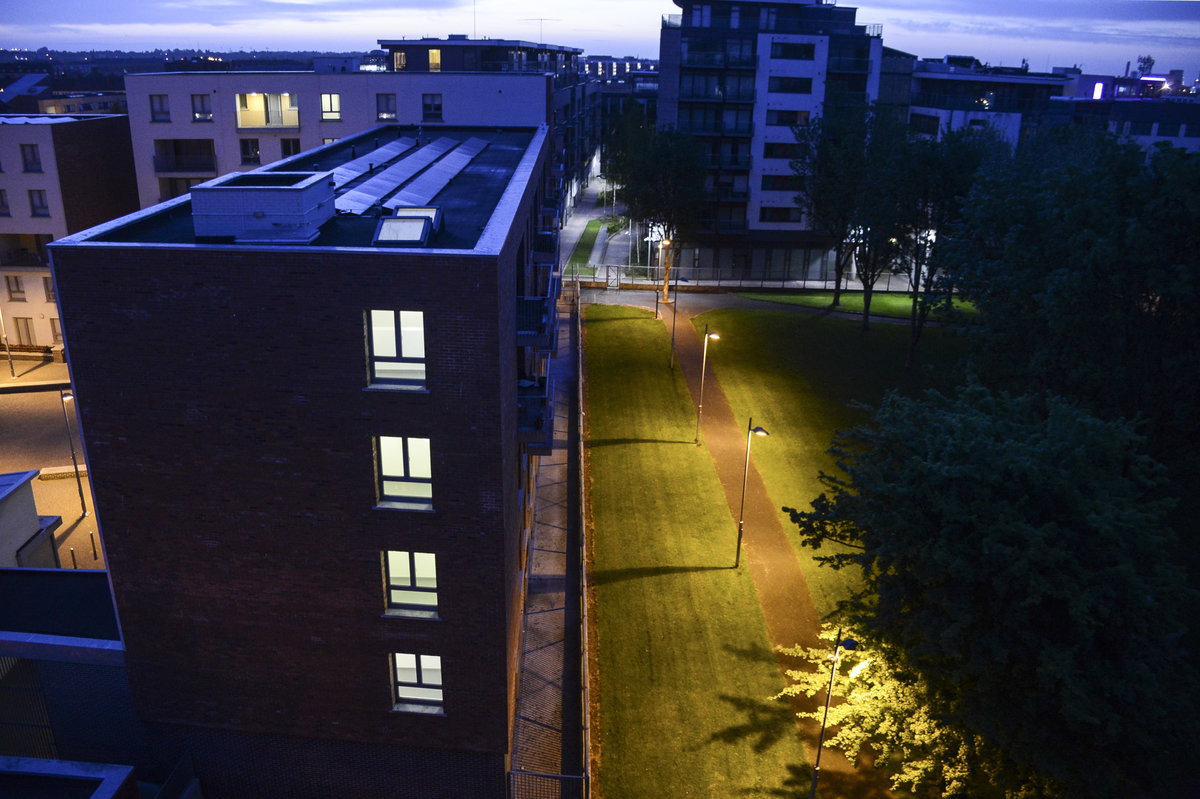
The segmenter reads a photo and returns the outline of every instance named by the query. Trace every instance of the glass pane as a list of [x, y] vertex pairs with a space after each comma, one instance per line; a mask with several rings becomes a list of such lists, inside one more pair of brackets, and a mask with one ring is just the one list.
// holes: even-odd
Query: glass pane
[[438, 686], [442, 685], [441, 661], [440, 656], [420, 655], [421, 663], [422, 683], [426, 685], [431, 685]]
[[400, 320], [402, 355], [406, 358], [425, 358], [425, 346], [423, 328], [423, 312], [415, 311], [403, 311], [399, 312]]
[[394, 586], [409, 586], [413, 584], [410, 570], [408, 553], [399, 551], [388, 551], [386, 554], [389, 585]]
[[393, 590], [391, 593], [391, 603], [395, 605], [416, 606], [436, 608], [437, 602], [436, 594], [429, 592], [415, 591]]
[[431, 478], [431, 468], [430, 445], [429, 438], [409, 438], [408, 442], [409, 450], [409, 469], [408, 476], [427, 479]]
[[436, 570], [435, 555], [431, 553], [413, 553], [415, 580], [410, 584], [420, 587], [432, 589], [436, 588]]
[[400, 381], [424, 385], [426, 374], [425, 365], [420, 363], [384, 362], [376, 362], [374, 371], [376, 380]]
[[379, 472], [385, 477], [404, 477], [404, 439], [393, 436], [379, 436]]
[[395, 317], [392, 311], [371, 310], [370, 314], [372, 330], [372, 357], [396, 357]]
[[402, 699], [432, 701], [441, 702], [443, 698], [443, 691], [439, 688], [428, 688], [405, 685], [397, 686], [397, 698]]
[[385, 480], [382, 487], [385, 498], [418, 498], [431, 499], [432, 493], [431, 484], [401, 480]]
[[411, 683], [417, 683], [416, 656], [412, 654], [400, 653], [395, 653], [396, 678], [398, 682]]

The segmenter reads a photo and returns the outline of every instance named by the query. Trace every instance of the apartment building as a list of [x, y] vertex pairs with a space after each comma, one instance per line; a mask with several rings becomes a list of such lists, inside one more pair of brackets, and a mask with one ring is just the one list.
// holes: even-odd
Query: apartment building
[[856, 8], [802, 0], [771, 2], [698, 2], [674, 0], [683, 13], [664, 17], [661, 33], [658, 123], [695, 135], [703, 141], [708, 154], [706, 185], [710, 199], [696, 247], [685, 247], [680, 262], [685, 278], [717, 275], [792, 279], [824, 274], [828, 245], [811, 234], [794, 201], [795, 187], [790, 162], [796, 153], [793, 128], [819, 115], [825, 103], [847, 100], [870, 102], [878, 98], [882, 52], [881, 29], [855, 23]]
[[[552, 447], [553, 416], [546, 368], [556, 337], [557, 257], [550, 126], [454, 125], [465, 113], [447, 103], [440, 126], [383, 124], [256, 169], [204, 181], [179, 197], [53, 243], [51, 253], [72, 352], [71, 366], [135, 711], [144, 731], [138, 763], [173, 763], [187, 751], [206, 797], [503, 797], [511, 743], [520, 617], [537, 460]], [[293, 75], [249, 75], [260, 94], [216, 92], [211, 113], [285, 121], [317, 103], [324, 84], [313, 83], [290, 104]], [[300, 135], [325, 138], [337, 119], [299, 124]], [[174, 99], [192, 94], [191, 76], [168, 99], [172, 126], [202, 124], [175, 121]], [[491, 84], [510, 98], [544, 79]], [[114, 359], [110, 342], [131, 337], [140, 345]], [[420, 80], [399, 100], [440, 84]]]
[[128, 75], [126, 86], [140, 200], [144, 207], [184, 194], [197, 184], [233, 170], [246, 171], [352, 135], [379, 124], [422, 125], [426, 130], [481, 123], [502, 127], [548, 125], [551, 132], [551, 166], [567, 208], [586, 182], [590, 165], [599, 144], [599, 100], [594, 82], [579, 74], [577, 49], [519, 42], [451, 37], [447, 39], [381, 40], [388, 71], [231, 72], [207, 71]]
[[0, 319], [13, 354], [40, 357], [62, 350], [63, 337], [46, 248], [48, 242], [137, 208], [128, 124], [124, 116], [34, 114], [30, 115], [0, 115], [0, 282]]

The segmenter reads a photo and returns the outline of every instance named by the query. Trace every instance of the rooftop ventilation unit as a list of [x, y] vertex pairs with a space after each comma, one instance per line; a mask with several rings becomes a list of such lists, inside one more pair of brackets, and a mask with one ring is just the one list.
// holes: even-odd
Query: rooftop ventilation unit
[[191, 190], [192, 215], [196, 238], [231, 240], [241, 243], [267, 242], [274, 243], [307, 243], [316, 238], [322, 225], [334, 216], [334, 181], [332, 172], [252, 172], [226, 176], [194, 186]]

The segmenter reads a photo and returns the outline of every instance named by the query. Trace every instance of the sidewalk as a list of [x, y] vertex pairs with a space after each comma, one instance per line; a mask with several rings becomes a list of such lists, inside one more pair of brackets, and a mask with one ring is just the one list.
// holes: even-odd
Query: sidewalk
[[11, 362], [11, 371], [7, 359], [0, 355], [0, 394], [65, 389], [70, 389], [69, 374], [67, 364], [62, 362], [46, 362], [38, 360], [27, 360], [14, 358]]

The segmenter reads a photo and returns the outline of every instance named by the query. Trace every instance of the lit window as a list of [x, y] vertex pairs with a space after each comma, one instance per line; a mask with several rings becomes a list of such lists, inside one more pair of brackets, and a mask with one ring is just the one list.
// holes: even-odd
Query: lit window
[[149, 97], [152, 122], [170, 122], [170, 116], [168, 100], [168, 96], [164, 94], [151, 94]]
[[386, 611], [391, 615], [433, 619], [437, 617], [437, 593], [436, 560], [434, 553], [395, 551], [386, 551], [383, 558], [383, 564], [386, 586]]
[[341, 120], [340, 103], [340, 94], [333, 93], [331, 94], [321, 94], [322, 112], [322, 120], [331, 121]]
[[371, 310], [367, 316], [367, 341], [370, 364], [369, 384], [373, 386], [401, 390], [424, 390], [426, 386], [425, 343], [422, 311]]
[[299, 120], [296, 94], [285, 93], [262, 93], [252, 92], [237, 95], [237, 128], [283, 127], [294, 128], [299, 127]]
[[441, 49], [431, 49], [428, 51], [429, 55], [429, 72], [441, 72]]
[[423, 121], [443, 121], [442, 106], [442, 94], [422, 94], [423, 113], [422, 117]]
[[377, 486], [380, 507], [404, 510], [432, 510], [432, 486], [430, 440], [426, 438], [406, 438], [380, 435], [376, 440], [376, 451], [378, 471]]
[[211, 97], [207, 94], [193, 94], [191, 97], [193, 122], [211, 122], [213, 118], [211, 106]]
[[403, 653], [392, 653], [395, 696], [394, 708], [401, 711], [432, 714], [439, 714], [443, 713], [442, 669], [440, 656]]
[[40, 157], [39, 148], [37, 144], [23, 144], [20, 146], [22, 157], [24, 172], [43, 172]]
[[29, 190], [28, 194], [31, 208], [31, 215], [35, 217], [46, 217], [50, 216], [50, 211], [45, 190]]
[[377, 102], [377, 121], [394, 121], [397, 119], [396, 108], [396, 94], [381, 94], [376, 94]]

